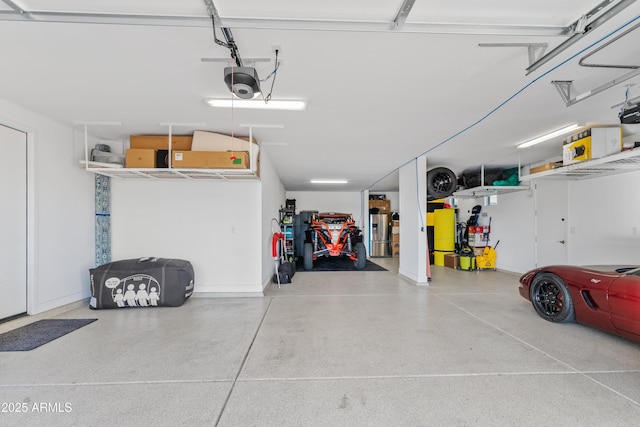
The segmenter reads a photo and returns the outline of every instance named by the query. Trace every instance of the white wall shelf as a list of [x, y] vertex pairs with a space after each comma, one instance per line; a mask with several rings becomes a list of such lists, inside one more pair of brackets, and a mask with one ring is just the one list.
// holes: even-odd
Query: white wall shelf
[[[453, 197], [464, 198], [479, 198], [497, 195], [512, 193], [512, 192], [525, 191], [529, 189], [529, 185], [507, 186], [493, 186], [481, 185], [481, 186], [460, 190], [453, 193]], [[485, 182], [485, 165], [483, 164], [480, 169], [480, 183]]]
[[571, 179], [576, 180], [593, 178], [623, 173], [640, 170], [640, 149], [622, 151], [619, 153], [596, 159], [580, 162], [533, 174], [519, 176], [520, 180], [527, 181], [540, 178], [557, 179]]
[[170, 168], [125, 168], [119, 165], [95, 162], [87, 162], [83, 160], [79, 163], [84, 167], [86, 171], [115, 178], [132, 179], [171, 180], [220, 180], [222, 181], [259, 180], [260, 178], [255, 172], [249, 169], [206, 169], [202, 168], [192, 169]]
[[[132, 179], [167, 180], [209, 180], [232, 181], [243, 181], [260, 180], [259, 173], [259, 163], [256, 150], [255, 157], [253, 144], [249, 143], [249, 161], [252, 168], [242, 169], [221, 169], [199, 168], [171, 168], [173, 127], [177, 126], [202, 127], [205, 123], [163, 123], [159, 125], [168, 127], [168, 148], [169, 168], [126, 168], [120, 164], [107, 163], [88, 161], [90, 157], [88, 130], [88, 125], [121, 125], [116, 122], [88, 122], [83, 124], [84, 128], [84, 140], [85, 160], [80, 160], [80, 164], [87, 171], [93, 173], [115, 178]], [[249, 125], [249, 141], [253, 141], [252, 125]]]
[[529, 190], [529, 185], [523, 186], [481, 186], [468, 189], [460, 190], [453, 193], [453, 197], [466, 198], [478, 198], [496, 195], [506, 194], [514, 192], [523, 191]]

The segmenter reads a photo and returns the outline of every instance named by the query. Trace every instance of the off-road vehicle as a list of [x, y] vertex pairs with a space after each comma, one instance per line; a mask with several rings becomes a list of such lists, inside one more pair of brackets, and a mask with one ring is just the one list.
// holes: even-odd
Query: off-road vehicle
[[353, 260], [356, 269], [361, 270], [366, 267], [366, 249], [362, 239], [361, 230], [356, 226], [351, 214], [333, 213], [317, 213], [312, 215], [309, 227], [306, 231], [303, 259], [305, 271], [313, 269], [313, 262], [320, 257], [331, 257], [346, 256]]

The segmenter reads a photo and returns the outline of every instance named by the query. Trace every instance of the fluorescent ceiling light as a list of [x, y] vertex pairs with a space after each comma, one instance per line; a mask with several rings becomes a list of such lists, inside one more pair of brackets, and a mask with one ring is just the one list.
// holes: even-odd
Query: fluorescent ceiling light
[[205, 103], [212, 107], [231, 108], [261, 109], [280, 110], [302, 110], [306, 109], [307, 101], [295, 100], [270, 100], [268, 103], [261, 99], [235, 99], [225, 98], [223, 99], [205, 99]]
[[346, 180], [311, 180], [310, 182], [314, 184], [346, 184], [349, 182]]
[[577, 124], [573, 124], [552, 132], [523, 143], [517, 146], [517, 148], [524, 148], [532, 146], [548, 140], [557, 137], [574, 130], [580, 126]]

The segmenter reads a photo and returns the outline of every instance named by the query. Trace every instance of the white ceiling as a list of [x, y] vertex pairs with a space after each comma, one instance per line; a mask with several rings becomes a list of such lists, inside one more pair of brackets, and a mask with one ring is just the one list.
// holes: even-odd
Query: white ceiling
[[[569, 124], [618, 124], [618, 112], [628, 86], [631, 98], [640, 96], [637, 75], [567, 108], [551, 80], [573, 80], [572, 98], [629, 73], [631, 69], [581, 67], [579, 60], [640, 21], [640, 2], [635, 2], [527, 76], [529, 52], [526, 46], [480, 47], [479, 43], [548, 44], [547, 53], [567, 39], [570, 25], [603, 0], [540, 0], [524, 4], [510, 0], [438, 2], [431, 0], [417, 0], [403, 26], [392, 25], [403, 0], [375, 2], [364, 0], [329, 0], [321, 2], [297, 0], [214, 0], [222, 25], [231, 28], [245, 65], [254, 65], [262, 79], [272, 71], [274, 46], [279, 46], [281, 63], [273, 90], [273, 99], [308, 99], [308, 108], [303, 112], [222, 110], [205, 106], [203, 98], [231, 96], [223, 81], [223, 67], [228, 66], [229, 50], [215, 43], [207, 8], [203, 0], [95, 0], [1, 0], [0, 5], [0, 50], [2, 57], [0, 97], [70, 125], [80, 122], [122, 122], [121, 127], [89, 127], [90, 133], [104, 140], [126, 140], [129, 134], [168, 132], [160, 123], [205, 123], [195, 128], [245, 136], [249, 131], [239, 125], [283, 125], [281, 129], [254, 128], [253, 132], [274, 163], [287, 190], [397, 190], [397, 168], [426, 153], [430, 167], [446, 166], [458, 173], [469, 167], [518, 164], [518, 143]], [[639, 29], [587, 58], [590, 63], [640, 65]], [[523, 163], [541, 160], [560, 153], [560, 139], [521, 153]], [[348, 178], [349, 184], [340, 188], [314, 186], [308, 181], [315, 178]], [[639, 133], [638, 125], [625, 126], [625, 134]], [[190, 133], [194, 128], [175, 128], [174, 133]], [[252, 58], [270, 58], [270, 62], [251, 63]], [[200, 58], [221, 58], [219, 62], [203, 62]]]

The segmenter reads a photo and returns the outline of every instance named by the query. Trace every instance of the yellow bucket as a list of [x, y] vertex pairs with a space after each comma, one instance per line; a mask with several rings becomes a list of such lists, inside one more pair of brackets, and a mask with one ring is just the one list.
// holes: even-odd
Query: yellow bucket
[[477, 269], [496, 269], [497, 254], [494, 248], [490, 247], [485, 247], [482, 255], [476, 257]]

